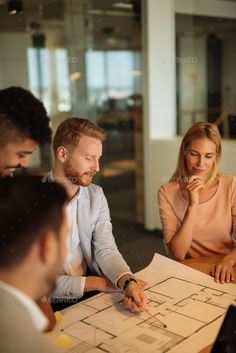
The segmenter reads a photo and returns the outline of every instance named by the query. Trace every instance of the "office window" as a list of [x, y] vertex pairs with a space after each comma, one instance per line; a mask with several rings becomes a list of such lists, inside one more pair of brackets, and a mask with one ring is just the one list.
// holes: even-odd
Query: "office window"
[[176, 54], [177, 90], [177, 119], [178, 133], [183, 134], [189, 128], [191, 124], [197, 121], [207, 121], [216, 123], [217, 124], [223, 138], [236, 138], [236, 68], [235, 64], [236, 60], [236, 19], [231, 19], [216, 17], [176, 14]]
[[42, 48], [28, 48], [27, 51], [29, 86], [31, 91], [42, 100], [50, 116], [56, 112], [69, 112], [71, 109], [69, 79], [68, 54], [67, 49], [62, 49], [50, 50]]

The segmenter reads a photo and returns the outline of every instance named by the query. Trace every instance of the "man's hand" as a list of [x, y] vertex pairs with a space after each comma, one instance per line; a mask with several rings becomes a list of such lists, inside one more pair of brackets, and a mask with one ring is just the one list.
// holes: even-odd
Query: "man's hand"
[[138, 284], [141, 289], [143, 289], [147, 286], [147, 282], [141, 279], [138, 279], [136, 278]]
[[88, 276], [86, 279], [85, 285], [84, 292], [95, 291], [95, 290], [103, 292], [116, 291], [118, 291], [117, 290], [110, 280], [109, 280], [106, 278], [95, 276]]
[[139, 284], [133, 281], [129, 283], [125, 290], [124, 295], [124, 304], [125, 308], [133, 312], [140, 312], [144, 311], [141, 309], [144, 308], [146, 304], [146, 297], [142, 289]]
[[125, 281], [131, 279], [135, 279], [135, 281], [130, 281], [126, 287], [124, 293], [124, 304], [125, 308], [133, 312], [141, 312], [143, 307], [145, 307], [146, 303], [146, 297], [143, 291], [143, 289], [147, 284], [146, 282], [140, 279], [136, 279], [132, 274], [124, 274], [119, 280], [117, 284], [119, 288], [124, 289]]
[[225, 282], [228, 283], [232, 281], [234, 281], [234, 270], [233, 268], [235, 264], [235, 260], [232, 256], [228, 255], [226, 255], [222, 260], [221, 262], [211, 268], [210, 274], [214, 277], [216, 282], [225, 283]]

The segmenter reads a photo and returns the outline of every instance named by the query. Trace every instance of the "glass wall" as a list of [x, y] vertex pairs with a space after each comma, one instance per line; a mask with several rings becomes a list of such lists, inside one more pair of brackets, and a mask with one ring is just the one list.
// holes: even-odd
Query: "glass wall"
[[[16, 84], [29, 89], [44, 102], [52, 122], [52, 128], [54, 132], [60, 122], [71, 116], [79, 116], [88, 118], [107, 131], [107, 139], [104, 144], [104, 153], [101, 163], [101, 172], [95, 181], [104, 187], [113, 215], [143, 222], [143, 204], [142, 117], [142, 85], [141, 6], [139, 0], [126, 1], [104, 0], [22, 0], [22, 12], [17, 9], [10, 14], [9, 1], [0, 2], [0, 89]], [[44, 147], [32, 157], [31, 170], [44, 173], [52, 168], [52, 151]]]
[[191, 124], [197, 121], [207, 121], [216, 123], [220, 130], [222, 137], [236, 139], [236, 34], [236, 19], [229, 19], [221, 17], [198, 16], [194, 15], [176, 14], [176, 48], [177, 96], [177, 113], [178, 133], [184, 134]]

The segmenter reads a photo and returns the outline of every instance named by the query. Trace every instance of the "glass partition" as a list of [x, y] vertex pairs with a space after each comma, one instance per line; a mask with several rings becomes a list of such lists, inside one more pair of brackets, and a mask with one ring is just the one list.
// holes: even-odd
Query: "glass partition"
[[[126, 1], [104, 0], [22, 0], [21, 10], [9, 8], [10, 1], [0, 2], [0, 88], [17, 85], [30, 89], [35, 95], [43, 101], [49, 114], [54, 132], [60, 122], [71, 116], [79, 116], [88, 118], [106, 130], [107, 138], [104, 144], [104, 153], [101, 163], [102, 168], [96, 182], [102, 185], [107, 196], [113, 215], [142, 222], [143, 218], [142, 107], [142, 85], [141, 6], [139, 0]], [[44, 173], [51, 169], [53, 157], [51, 148], [46, 147], [33, 155], [31, 169], [36, 172]]]
[[191, 124], [197, 121], [207, 121], [216, 123], [220, 130], [222, 137], [236, 139], [236, 29], [236, 19], [231, 19], [220, 17], [201, 16], [180, 14], [176, 14], [176, 48], [177, 96], [177, 111], [178, 133], [184, 134]]

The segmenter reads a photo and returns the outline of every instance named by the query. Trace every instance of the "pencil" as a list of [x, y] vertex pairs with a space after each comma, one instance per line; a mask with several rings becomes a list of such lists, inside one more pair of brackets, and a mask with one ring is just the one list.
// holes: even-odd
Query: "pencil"
[[165, 328], [167, 328], [167, 325], [163, 322], [157, 317], [154, 315], [147, 309], [143, 307], [142, 306], [142, 311], [146, 312], [148, 314], [154, 319], [157, 321], [159, 321], [160, 324]]

